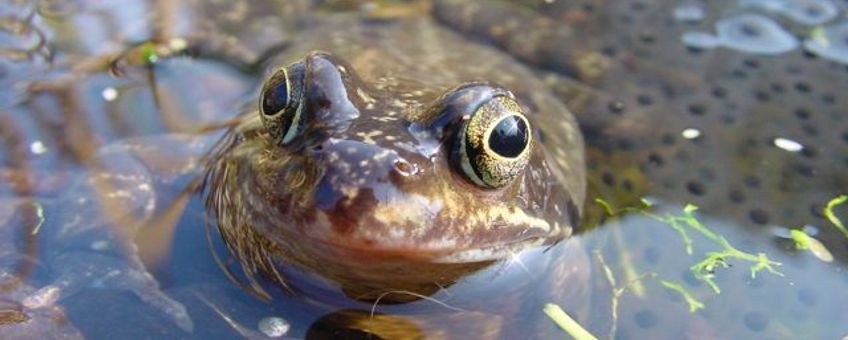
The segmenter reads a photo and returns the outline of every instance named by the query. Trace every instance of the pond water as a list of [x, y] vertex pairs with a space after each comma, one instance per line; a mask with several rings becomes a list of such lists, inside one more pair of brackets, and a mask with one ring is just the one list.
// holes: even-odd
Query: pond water
[[[848, 17], [847, 1], [647, 1], [468, 1], [181, 1], [5, 0], [0, 10], [0, 338], [63, 338], [376, 338], [561, 338], [569, 336], [542, 311], [546, 303], [556, 303], [597, 338], [784, 338], [835, 339], [848, 337], [848, 231], [839, 230], [839, 221], [848, 221], [848, 204], [838, 200], [848, 193]], [[256, 108], [258, 95], [275, 55], [296, 44], [303, 29], [338, 11], [373, 24], [424, 17], [472, 42], [493, 46], [527, 67], [574, 113], [585, 140], [587, 195], [581, 224], [571, 239], [484, 267], [426, 297], [407, 303], [359, 302], [323, 288], [284, 290], [265, 279], [266, 298], [236, 283], [246, 281], [207, 214], [203, 193], [196, 193], [206, 155], [236, 116]], [[309, 283], [310, 273], [285, 272]], [[566, 273], [555, 262], [578, 268]]]

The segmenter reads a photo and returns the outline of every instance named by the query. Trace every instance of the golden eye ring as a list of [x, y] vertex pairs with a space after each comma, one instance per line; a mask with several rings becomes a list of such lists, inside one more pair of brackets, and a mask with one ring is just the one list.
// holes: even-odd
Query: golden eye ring
[[502, 95], [493, 97], [479, 106], [460, 130], [457, 151], [460, 167], [467, 178], [476, 185], [489, 189], [496, 189], [504, 187], [510, 183], [522, 173], [528, 163], [533, 143], [531, 126], [529, 121], [522, 111], [520, 106], [513, 98]]

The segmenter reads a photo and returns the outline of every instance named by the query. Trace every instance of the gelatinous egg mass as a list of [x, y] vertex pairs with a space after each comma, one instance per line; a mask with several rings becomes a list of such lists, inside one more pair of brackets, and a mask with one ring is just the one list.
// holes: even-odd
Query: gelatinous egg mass
[[782, 14], [787, 17], [798, 23], [811, 26], [825, 23], [835, 18], [838, 14], [838, 9], [830, 0], [796, 0], [794, 1], [787, 1]]
[[771, 55], [781, 54], [795, 49], [799, 44], [798, 39], [769, 17], [756, 14], [743, 14], [720, 20], [716, 24], [716, 36], [703, 32], [685, 32], [682, 37], [683, 42], [689, 46], [700, 48], [712, 48], [720, 46], [748, 53]]
[[823, 24], [837, 17], [838, 13], [838, 9], [832, 1], [828, 0], [742, 0], [739, 4], [744, 8], [757, 9], [776, 13], [800, 24], [811, 26]]

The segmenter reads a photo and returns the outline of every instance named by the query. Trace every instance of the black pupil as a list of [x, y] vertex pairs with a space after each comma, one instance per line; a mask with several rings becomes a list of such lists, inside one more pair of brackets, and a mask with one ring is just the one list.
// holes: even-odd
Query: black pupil
[[503, 157], [513, 158], [521, 154], [527, 146], [528, 140], [528, 133], [526, 124], [524, 120], [514, 115], [503, 119], [494, 128], [489, 138], [489, 147], [498, 154]]
[[288, 90], [285, 81], [281, 81], [267, 89], [262, 103], [263, 113], [266, 115], [273, 115], [285, 109], [288, 103]]

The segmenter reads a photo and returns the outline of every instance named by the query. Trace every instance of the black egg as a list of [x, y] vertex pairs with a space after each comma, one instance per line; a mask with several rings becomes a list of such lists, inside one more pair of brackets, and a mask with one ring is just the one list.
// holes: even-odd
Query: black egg
[[265, 89], [263, 96], [262, 109], [264, 115], [274, 115], [285, 109], [289, 101], [288, 87], [286, 81], [281, 81]]
[[502, 157], [513, 158], [521, 154], [527, 146], [529, 138], [526, 122], [516, 115], [512, 115], [501, 120], [498, 123], [493, 129], [490, 135], [488, 142], [490, 149]]

